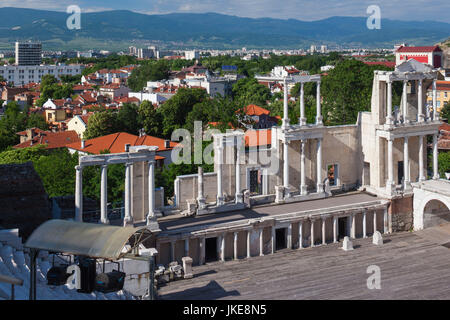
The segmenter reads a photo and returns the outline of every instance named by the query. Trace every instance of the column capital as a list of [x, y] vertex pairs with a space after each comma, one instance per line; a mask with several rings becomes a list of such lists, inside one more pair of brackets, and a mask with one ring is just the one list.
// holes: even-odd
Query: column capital
[[75, 170], [80, 171], [84, 168], [80, 165], [76, 165], [75, 168]]

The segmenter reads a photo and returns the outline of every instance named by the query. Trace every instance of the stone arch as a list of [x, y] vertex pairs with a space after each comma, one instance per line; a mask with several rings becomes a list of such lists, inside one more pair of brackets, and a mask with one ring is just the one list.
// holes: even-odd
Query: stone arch
[[[428, 193], [425, 197], [421, 199], [419, 203], [414, 200], [414, 229], [419, 230], [430, 227], [438, 225], [444, 223], [450, 223], [450, 200], [448, 197], [444, 196], [434, 193], [430, 193], [426, 192]], [[415, 194], [416, 199], [417, 194]]]

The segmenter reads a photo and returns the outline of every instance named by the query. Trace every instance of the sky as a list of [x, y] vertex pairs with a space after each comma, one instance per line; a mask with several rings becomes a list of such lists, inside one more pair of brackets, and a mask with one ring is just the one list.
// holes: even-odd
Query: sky
[[426, 20], [450, 22], [450, 0], [444, 0], [124, 0], [0, 0], [0, 7], [17, 7], [61, 11], [65, 11], [69, 5], [78, 5], [83, 12], [87, 12], [125, 9], [148, 14], [160, 14], [177, 12], [196, 13], [213, 12], [244, 17], [258, 18], [263, 17], [286, 19], [290, 18], [307, 21], [318, 20], [334, 16], [369, 16], [366, 11], [370, 5], [378, 5], [381, 10], [381, 18], [404, 20], [422, 21]]

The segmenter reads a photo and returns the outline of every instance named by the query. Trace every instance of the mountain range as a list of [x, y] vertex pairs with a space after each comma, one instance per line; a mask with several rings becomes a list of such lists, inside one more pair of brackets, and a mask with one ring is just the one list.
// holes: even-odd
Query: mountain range
[[248, 18], [212, 13], [178, 13], [158, 15], [150, 15], [121, 10], [86, 13], [81, 14], [81, 30], [69, 30], [66, 26], [66, 21], [69, 16], [66, 12], [49, 11], [30, 9], [6, 7], [0, 9], [0, 39], [3, 43], [3, 47], [12, 46], [15, 40], [37, 40], [42, 41], [45, 49], [63, 48], [82, 49], [86, 46], [103, 46], [102, 49], [107, 49], [110, 44], [120, 44], [124, 47], [134, 42], [157, 41], [174, 46], [183, 47], [214, 48], [220, 49], [245, 47], [252, 48], [306, 48], [312, 44], [321, 44], [362, 47], [389, 47], [396, 43], [405, 42], [416, 45], [430, 45], [446, 39], [450, 36], [450, 23], [427, 21], [404, 21], [381, 19], [381, 30], [369, 30], [366, 25], [367, 17], [332, 17], [327, 19], [309, 22], [292, 19]]

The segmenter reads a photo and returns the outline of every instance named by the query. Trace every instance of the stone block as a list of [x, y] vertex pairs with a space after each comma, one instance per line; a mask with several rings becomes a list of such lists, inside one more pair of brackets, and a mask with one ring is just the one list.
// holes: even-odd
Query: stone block
[[345, 251], [349, 251], [354, 250], [352, 241], [350, 241], [350, 239], [347, 235], [344, 239], [342, 249]]
[[373, 236], [373, 244], [378, 245], [383, 245], [383, 239], [381, 233], [378, 231], [376, 231]]
[[189, 257], [184, 257], [182, 258], [184, 274], [184, 278], [187, 279], [193, 278], [192, 267], [193, 259]]

